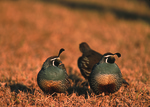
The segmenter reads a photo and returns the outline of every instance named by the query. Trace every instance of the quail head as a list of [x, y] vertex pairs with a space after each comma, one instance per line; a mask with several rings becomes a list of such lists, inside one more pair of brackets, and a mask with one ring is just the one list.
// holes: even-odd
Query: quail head
[[81, 42], [83, 43], [79, 44], [79, 48], [82, 53], [82, 56], [78, 58], [78, 66], [82, 75], [83, 75], [85, 79], [89, 79], [88, 78], [91, 72], [94, 65], [99, 62], [102, 56], [101, 54], [91, 49], [87, 43], [85, 42]]
[[99, 94], [103, 92], [106, 94], [113, 93], [119, 90], [122, 84], [123, 83], [128, 84], [122, 77], [122, 75], [119, 68], [115, 63], [115, 59], [114, 55], [118, 55], [116, 56], [121, 57], [121, 54], [119, 53], [111, 54], [113, 53], [108, 53], [104, 54], [99, 62], [99, 63], [96, 64], [93, 68], [89, 78], [89, 81], [91, 89], [93, 90], [95, 94]]
[[64, 93], [68, 88], [69, 86], [70, 88], [70, 82], [68, 78], [68, 77], [64, 64], [62, 64], [62, 63], [59, 56], [60, 56], [60, 54], [64, 51], [63, 47], [62, 49], [60, 49], [58, 56], [52, 56], [48, 58], [47, 59], [44, 63], [41, 69], [38, 74], [37, 78], [37, 82], [39, 86], [42, 90], [43, 92], [52, 94], [53, 92]]

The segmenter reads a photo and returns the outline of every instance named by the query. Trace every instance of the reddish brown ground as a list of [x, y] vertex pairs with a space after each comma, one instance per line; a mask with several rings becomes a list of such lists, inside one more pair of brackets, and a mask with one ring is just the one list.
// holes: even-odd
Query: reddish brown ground
[[[11, 106], [15, 105], [22, 106], [87, 106], [133, 106], [146, 107], [150, 106], [150, 48], [149, 50], [150, 42], [150, 8], [144, 2], [128, 1], [117, 2], [116, 0], [112, 2], [92, 0], [71, 2], [71, 0], [59, 3], [54, 0], [50, 2], [44, 0], [42, 1], [13, 1], [2, 0], [4, 1], [0, 1], [0, 106]], [[91, 48], [103, 54], [108, 51], [113, 53], [118, 52], [122, 53], [122, 57], [117, 59], [116, 62], [120, 68], [124, 79], [131, 85], [128, 86], [122, 86], [118, 92], [108, 95], [96, 95], [83, 85], [84, 79], [81, 75], [77, 65], [77, 60], [81, 53], [78, 48], [80, 43], [84, 41], [88, 43]], [[62, 61], [65, 65], [70, 78], [77, 81], [72, 83], [73, 86], [72, 91], [69, 95], [61, 94], [53, 95], [45, 95], [38, 86], [36, 81], [37, 75], [44, 61], [50, 56], [57, 55], [60, 48], [65, 48], [65, 52], [61, 54]], [[71, 71], [74, 74], [70, 74]]]

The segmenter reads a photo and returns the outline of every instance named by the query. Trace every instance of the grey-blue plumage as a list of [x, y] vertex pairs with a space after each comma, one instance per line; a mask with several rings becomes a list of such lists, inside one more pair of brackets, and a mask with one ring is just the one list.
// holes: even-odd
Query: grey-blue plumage
[[[91, 89], [93, 90], [95, 94], [99, 94], [103, 92], [108, 93], [113, 93], [119, 90], [122, 84], [126, 82], [128, 84], [122, 77], [121, 71], [120, 70], [118, 66], [113, 62], [115, 62], [115, 58], [113, 57], [115, 54], [110, 53], [106, 53], [106, 55], [105, 53], [99, 63], [96, 64], [93, 68], [89, 78], [89, 81]], [[122, 55], [120, 54], [117, 55], [119, 57]]]
[[[59, 55], [57, 56], [53, 56], [48, 58], [44, 63], [39, 73], [38, 74], [37, 78], [37, 82], [39, 86], [45, 93], [49, 93], [52, 94], [53, 92], [64, 93], [66, 90], [67, 92], [68, 87], [70, 87], [70, 82], [65, 68], [64, 64], [61, 63], [59, 56], [61, 52], [59, 52]], [[59, 50], [61, 51], [63, 50]]]

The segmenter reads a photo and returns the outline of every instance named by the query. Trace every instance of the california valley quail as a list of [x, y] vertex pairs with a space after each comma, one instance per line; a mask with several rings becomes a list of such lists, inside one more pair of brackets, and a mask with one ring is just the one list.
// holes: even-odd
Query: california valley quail
[[80, 58], [79, 56], [78, 62], [78, 66], [82, 75], [83, 75], [85, 79], [89, 79], [88, 78], [91, 72], [94, 65], [99, 62], [102, 56], [101, 54], [91, 49], [87, 43], [86, 42], [82, 42], [79, 46], [80, 51], [82, 52], [82, 56]]
[[64, 51], [63, 47], [62, 49], [60, 49], [58, 56], [52, 56], [48, 58], [47, 59], [44, 63], [39, 73], [38, 74], [37, 78], [37, 82], [39, 86], [42, 90], [43, 92], [52, 94], [54, 92], [62, 93], [66, 91], [69, 86], [70, 88], [70, 82], [68, 78], [64, 64], [62, 64], [62, 63], [59, 56], [60, 56], [60, 54]]
[[118, 68], [117, 64], [113, 63], [115, 62], [115, 58], [114, 55], [118, 55], [116, 56], [121, 57], [121, 54], [119, 53], [111, 54], [113, 53], [107, 53], [105, 54], [104, 54], [99, 62], [99, 63], [96, 64], [93, 68], [89, 78], [89, 81], [91, 89], [93, 90], [95, 94], [99, 94], [103, 92], [105, 92], [105, 94], [107, 94], [115, 92], [119, 90], [122, 84], [123, 83], [128, 84], [122, 77], [122, 75], [119, 68]]

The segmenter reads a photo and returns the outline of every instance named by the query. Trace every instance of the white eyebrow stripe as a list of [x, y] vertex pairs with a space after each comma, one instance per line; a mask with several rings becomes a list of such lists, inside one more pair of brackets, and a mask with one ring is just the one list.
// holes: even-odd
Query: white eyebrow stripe
[[58, 59], [58, 57], [56, 58], [51, 59], [51, 61], [56, 60], [54, 59]]
[[103, 57], [109, 57], [114, 55], [107, 55]]

